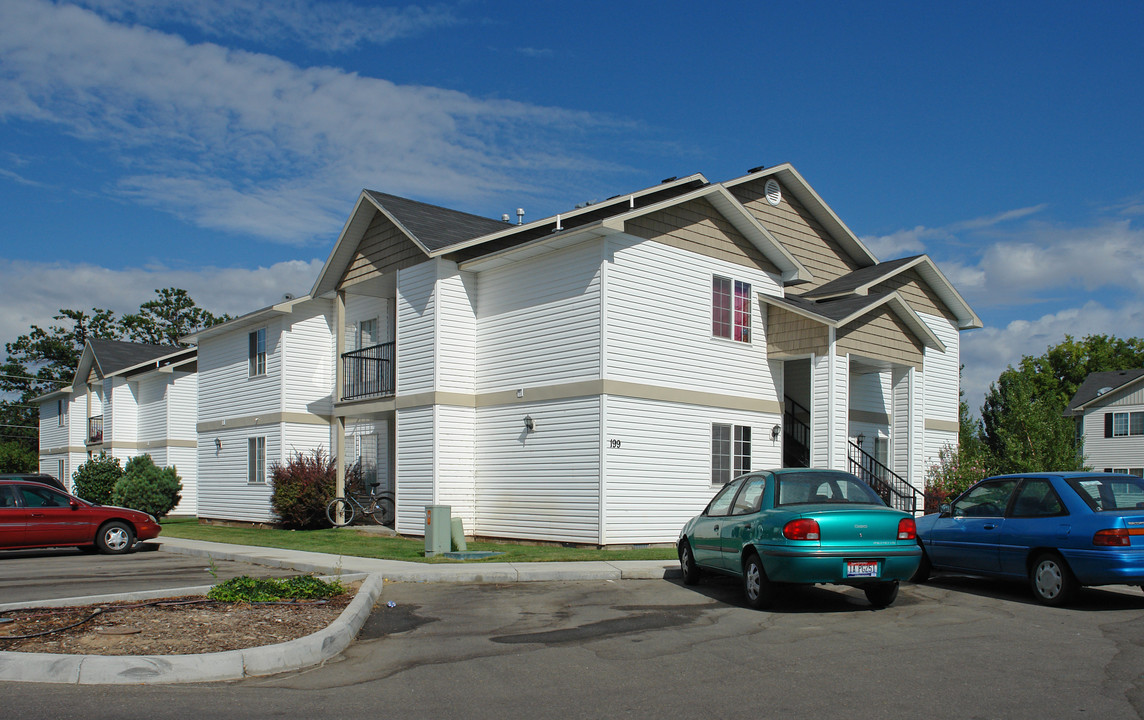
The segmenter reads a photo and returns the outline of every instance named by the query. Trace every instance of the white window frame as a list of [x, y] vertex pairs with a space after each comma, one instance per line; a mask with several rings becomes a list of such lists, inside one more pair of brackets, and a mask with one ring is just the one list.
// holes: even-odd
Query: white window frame
[[1144, 412], [1138, 411], [1128, 412], [1130, 411], [1117, 411], [1113, 413], [1113, 426], [1112, 437], [1122, 437], [1139, 436], [1144, 435]]
[[266, 436], [253, 436], [248, 438], [248, 484], [255, 485], [266, 485]]
[[751, 471], [751, 426], [725, 423], [711, 423], [711, 485], [724, 485], [736, 478]]
[[266, 351], [266, 341], [267, 335], [266, 328], [262, 327], [249, 333], [248, 338], [248, 377], [260, 377], [266, 375], [266, 366], [267, 362]]
[[[712, 316], [711, 331], [713, 337], [747, 344], [751, 344], [751, 320], [752, 316], [751, 283], [720, 275], [712, 275]], [[739, 298], [745, 303], [745, 307], [738, 307]], [[725, 288], [719, 287], [725, 284]]]

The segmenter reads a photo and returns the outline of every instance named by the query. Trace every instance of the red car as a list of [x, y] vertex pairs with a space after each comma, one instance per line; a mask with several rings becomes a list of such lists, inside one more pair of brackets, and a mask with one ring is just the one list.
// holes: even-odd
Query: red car
[[96, 505], [41, 483], [0, 480], [0, 549], [74, 546], [95, 549], [108, 555], [129, 552], [137, 541], [152, 539], [160, 534], [161, 528], [153, 517], [144, 512], [118, 507]]

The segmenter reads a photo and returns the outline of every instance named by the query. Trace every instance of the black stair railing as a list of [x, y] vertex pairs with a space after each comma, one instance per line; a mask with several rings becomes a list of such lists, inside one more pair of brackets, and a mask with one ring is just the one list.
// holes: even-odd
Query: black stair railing
[[783, 467], [809, 467], [810, 463], [810, 411], [789, 397], [785, 397], [783, 425], [784, 430], [783, 453]]
[[886, 502], [890, 507], [913, 513], [924, 504], [924, 494], [852, 441], [849, 444], [849, 471], [871, 486]]

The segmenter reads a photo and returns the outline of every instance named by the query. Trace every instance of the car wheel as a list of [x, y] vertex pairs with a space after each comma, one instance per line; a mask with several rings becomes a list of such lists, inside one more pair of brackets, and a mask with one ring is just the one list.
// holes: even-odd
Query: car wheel
[[96, 537], [96, 545], [100, 552], [107, 554], [120, 554], [128, 552], [134, 544], [134, 534], [129, 525], [119, 521], [112, 521], [101, 526]]
[[687, 585], [694, 585], [698, 583], [700, 579], [700, 571], [695, 562], [691, 547], [686, 539], [680, 542], [678, 549], [679, 558], [683, 582]]
[[923, 546], [922, 553], [918, 568], [910, 578], [910, 581], [914, 583], [925, 583], [929, 578], [932, 572], [932, 564]]
[[751, 554], [747, 559], [744, 565], [743, 578], [745, 595], [748, 605], [756, 609], [766, 609], [772, 604], [774, 597], [774, 586], [767, 578], [761, 560], [757, 554]]
[[1077, 587], [1077, 583], [1068, 567], [1060, 556], [1054, 553], [1046, 553], [1039, 556], [1034, 560], [1029, 578], [1032, 591], [1038, 601], [1049, 606], [1060, 606], [1066, 604], [1071, 598]]
[[899, 582], [895, 580], [865, 586], [864, 591], [868, 601], [875, 607], [882, 608], [889, 606], [894, 602], [898, 594], [899, 588]]

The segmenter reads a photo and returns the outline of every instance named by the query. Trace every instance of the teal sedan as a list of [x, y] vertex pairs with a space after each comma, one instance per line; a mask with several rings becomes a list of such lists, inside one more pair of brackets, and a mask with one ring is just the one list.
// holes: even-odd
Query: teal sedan
[[678, 542], [678, 554], [685, 584], [696, 584], [707, 571], [741, 578], [748, 605], [759, 609], [768, 607], [783, 584], [836, 584], [860, 587], [872, 605], [885, 608], [896, 599], [900, 581], [912, 577], [921, 559], [913, 515], [887, 507], [879, 495], [854, 475], [840, 471], [800, 468], [751, 472], [730, 482], [712, 499], [703, 513], [685, 524]]

